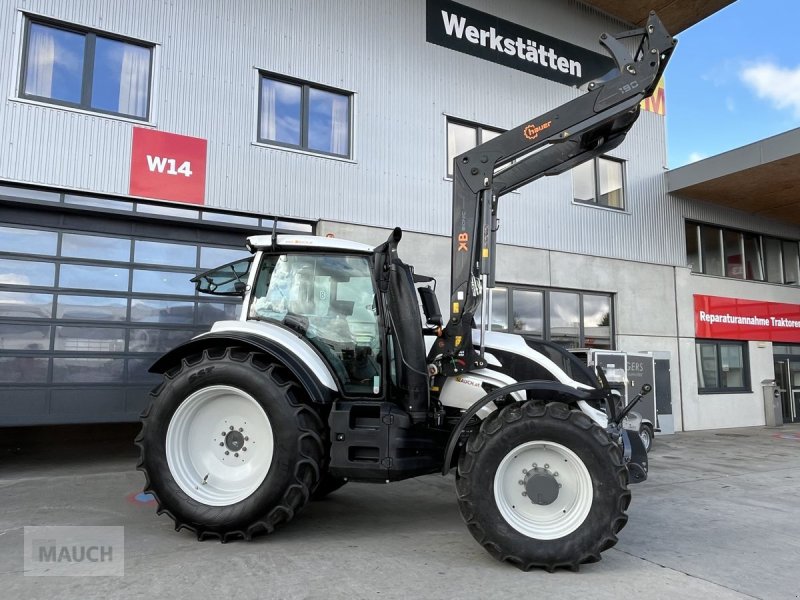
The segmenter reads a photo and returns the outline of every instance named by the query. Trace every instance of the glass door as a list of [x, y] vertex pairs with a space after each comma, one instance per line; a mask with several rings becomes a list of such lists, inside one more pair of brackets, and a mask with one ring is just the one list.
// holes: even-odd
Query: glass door
[[775, 380], [781, 396], [782, 409], [784, 422], [800, 422], [800, 359], [787, 359], [775, 360]]
[[789, 409], [788, 414], [785, 418], [788, 422], [787, 416], [791, 418], [791, 422], [796, 422], [800, 421], [800, 360], [791, 358], [788, 362], [790, 385]]

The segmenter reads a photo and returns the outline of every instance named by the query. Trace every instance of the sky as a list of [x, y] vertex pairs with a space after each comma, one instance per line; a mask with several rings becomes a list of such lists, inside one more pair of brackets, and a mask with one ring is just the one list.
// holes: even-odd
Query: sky
[[676, 36], [679, 42], [665, 73], [667, 123], [668, 167], [674, 168], [796, 128], [800, 126], [800, 38], [797, 29], [800, 19], [800, 0], [738, 0], [732, 4]]

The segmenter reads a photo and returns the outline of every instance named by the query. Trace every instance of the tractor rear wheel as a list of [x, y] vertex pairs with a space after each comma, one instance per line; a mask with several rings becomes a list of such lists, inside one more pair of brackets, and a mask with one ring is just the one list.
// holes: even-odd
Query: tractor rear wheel
[[146, 473], [146, 490], [156, 496], [159, 514], [165, 513], [173, 519], [177, 530], [188, 528], [200, 538], [213, 537], [224, 541], [238, 537], [248, 539], [256, 533], [270, 532], [279, 524], [289, 521], [308, 501], [319, 481], [323, 454], [324, 427], [318, 415], [308, 404], [303, 389], [289, 375], [288, 371], [260, 354], [230, 348], [208, 350], [182, 360], [180, 365], [166, 374], [142, 420], [142, 429], [136, 440], [141, 452], [138, 468]]
[[347, 482], [346, 478], [332, 476], [328, 473], [324, 473], [316, 488], [312, 493], [311, 500], [320, 500], [344, 486]]
[[577, 570], [580, 564], [599, 561], [601, 552], [616, 544], [618, 533], [627, 521], [626, 510], [631, 499], [627, 486], [627, 473], [619, 446], [585, 414], [560, 403], [543, 404], [530, 401], [524, 404], [509, 405], [487, 418], [469, 440], [459, 460], [456, 483], [460, 510], [472, 535], [495, 558], [510, 562], [522, 570], [541, 567], [551, 571], [560, 566]]

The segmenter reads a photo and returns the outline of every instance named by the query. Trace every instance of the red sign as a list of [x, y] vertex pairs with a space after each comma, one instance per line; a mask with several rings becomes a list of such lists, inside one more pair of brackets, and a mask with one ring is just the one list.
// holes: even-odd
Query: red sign
[[786, 342], [800, 343], [800, 305], [700, 295], [694, 295], [695, 321], [696, 338], [702, 338]]
[[133, 128], [133, 136], [130, 179], [130, 195], [204, 205], [206, 169], [207, 140], [203, 139], [158, 131], [146, 128]]

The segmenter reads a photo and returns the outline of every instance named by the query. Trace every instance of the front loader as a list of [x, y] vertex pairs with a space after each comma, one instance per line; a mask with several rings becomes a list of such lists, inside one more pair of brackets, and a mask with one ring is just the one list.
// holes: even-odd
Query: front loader
[[[616, 543], [630, 500], [628, 485], [647, 478], [647, 457], [638, 434], [623, 429], [623, 419], [635, 402], [622, 409], [600, 371], [595, 373], [558, 345], [474, 327], [476, 311], [483, 310], [482, 324], [488, 322], [486, 293], [494, 284], [498, 200], [502, 195], [543, 176], [556, 175], [619, 145], [639, 115], [639, 102], [652, 93], [676, 44], [653, 12], [644, 28], [600, 39], [616, 62], [616, 70], [589, 84], [587, 93], [455, 158], [454, 175], [450, 315], [444, 323], [437, 304], [433, 279], [418, 274], [397, 255], [402, 233], [398, 228], [378, 248], [344, 240], [297, 235], [259, 235], [247, 239], [251, 256], [196, 276], [198, 291], [243, 298], [240, 320], [216, 322], [210, 331], [168, 352], [150, 370], [164, 376], [143, 416], [138, 442], [147, 490], [179, 528], [222, 541], [268, 533], [289, 520], [312, 499], [329, 493], [348, 482], [386, 483], [426, 474], [455, 472], [458, 505], [471, 533], [493, 556], [522, 568], [577, 568]], [[641, 40], [632, 57], [620, 40], [637, 37]]]

